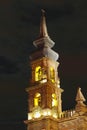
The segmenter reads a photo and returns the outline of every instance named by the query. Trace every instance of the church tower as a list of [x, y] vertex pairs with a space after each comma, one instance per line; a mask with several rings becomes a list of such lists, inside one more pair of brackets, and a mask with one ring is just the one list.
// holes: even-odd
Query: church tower
[[81, 91], [81, 88], [78, 88], [77, 94], [76, 97], [76, 105], [74, 109], [70, 110], [62, 111], [62, 104], [61, 95], [63, 91], [60, 87], [60, 81], [58, 75], [58, 68], [59, 64], [58, 60], [59, 56], [56, 52], [52, 50], [52, 46], [53, 47], [55, 43], [51, 39], [48, 34], [46, 25], [46, 21], [44, 13], [45, 13], [43, 9], [40, 23], [40, 33], [38, 37], [33, 43], [33, 44], [36, 48], [30, 55], [30, 62], [31, 74], [31, 78], [29, 84], [29, 86], [26, 90], [28, 94], [28, 119], [25, 121], [24, 121], [27, 126], [27, 130], [87, 130], [87, 105], [85, 105], [85, 99]]
[[33, 43], [33, 44], [36, 48], [36, 50], [35, 51], [31, 53], [30, 58], [31, 77], [30, 81], [29, 86], [26, 90], [28, 94], [28, 119], [26, 122], [27, 126], [27, 130], [57, 130], [57, 123], [55, 120], [61, 117], [62, 113], [62, 105], [61, 94], [63, 91], [60, 87], [60, 80], [58, 76], [58, 70], [59, 62], [57, 61], [59, 57], [59, 56], [55, 51], [51, 50], [55, 43], [51, 39], [48, 34], [47, 30], [45, 14], [44, 10], [42, 10], [42, 14], [40, 24], [40, 33], [38, 37]]

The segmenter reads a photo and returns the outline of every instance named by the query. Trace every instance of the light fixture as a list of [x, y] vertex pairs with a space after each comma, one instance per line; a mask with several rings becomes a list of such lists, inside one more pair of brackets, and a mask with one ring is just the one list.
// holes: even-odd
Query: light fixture
[[32, 113], [28, 113], [28, 120], [31, 120], [32, 118]]

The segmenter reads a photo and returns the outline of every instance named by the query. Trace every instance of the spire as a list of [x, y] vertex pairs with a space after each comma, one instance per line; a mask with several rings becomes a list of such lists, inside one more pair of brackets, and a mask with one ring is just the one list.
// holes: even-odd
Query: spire
[[40, 32], [39, 36], [33, 43], [33, 45], [37, 48], [38, 48], [40, 49], [36, 51], [38, 52], [36, 56], [36, 53], [29, 58], [32, 59], [32, 60], [36, 58], [47, 57], [55, 61], [57, 61], [59, 57], [58, 53], [57, 53], [51, 49], [55, 44], [56, 43], [52, 40], [51, 39], [48, 34], [47, 29], [45, 15], [44, 14], [45, 12], [42, 8], [41, 12], [42, 10], [42, 14], [40, 24]]
[[47, 28], [46, 23], [45, 12], [42, 8], [41, 12], [42, 10], [42, 14], [40, 24], [40, 37], [44, 37], [48, 36]]
[[77, 103], [79, 101], [80, 101], [84, 102], [85, 100], [85, 99], [81, 91], [81, 88], [78, 88], [76, 98]]
[[35, 47], [42, 47], [46, 46], [50, 48], [52, 48], [55, 44], [56, 43], [52, 40], [51, 39], [48, 34], [47, 30], [46, 21], [45, 15], [45, 11], [43, 9], [41, 10], [42, 12], [40, 23], [40, 30], [39, 37], [37, 37], [37, 38], [33, 43]]

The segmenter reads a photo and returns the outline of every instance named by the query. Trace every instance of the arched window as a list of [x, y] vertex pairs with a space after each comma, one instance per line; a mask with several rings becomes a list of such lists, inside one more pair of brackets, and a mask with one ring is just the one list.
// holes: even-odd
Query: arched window
[[53, 83], [55, 82], [55, 73], [53, 68], [51, 66], [50, 71], [50, 78]]
[[52, 96], [52, 107], [57, 107], [58, 105], [57, 97], [55, 93], [53, 93]]
[[36, 93], [34, 99], [34, 107], [40, 106], [41, 104], [41, 94], [40, 93]]
[[35, 70], [35, 81], [38, 81], [43, 80], [43, 82], [46, 82], [45, 78], [46, 79], [47, 79], [46, 70], [45, 69], [40, 67], [41, 66], [37, 66]]
[[42, 70], [41, 72], [41, 67], [39, 66], [37, 66], [35, 70], [35, 81], [37, 81], [41, 80]]

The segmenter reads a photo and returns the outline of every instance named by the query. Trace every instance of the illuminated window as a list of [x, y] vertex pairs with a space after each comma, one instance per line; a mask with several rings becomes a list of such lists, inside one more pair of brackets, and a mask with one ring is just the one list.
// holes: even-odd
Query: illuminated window
[[34, 107], [40, 106], [41, 104], [41, 94], [40, 93], [36, 93], [34, 99]]
[[45, 69], [40, 67], [41, 66], [37, 66], [35, 70], [35, 81], [38, 81], [43, 80], [43, 82], [46, 82], [45, 78], [46, 79], [47, 79], [46, 70]]
[[58, 105], [57, 97], [55, 93], [53, 93], [52, 96], [52, 107], [57, 107]]
[[55, 81], [55, 73], [53, 68], [51, 66], [50, 71], [50, 77], [52, 82], [54, 83]]
[[37, 68], [36, 66], [35, 73], [35, 81], [37, 81], [41, 80], [42, 70], [41, 72], [41, 67], [39, 65]]

